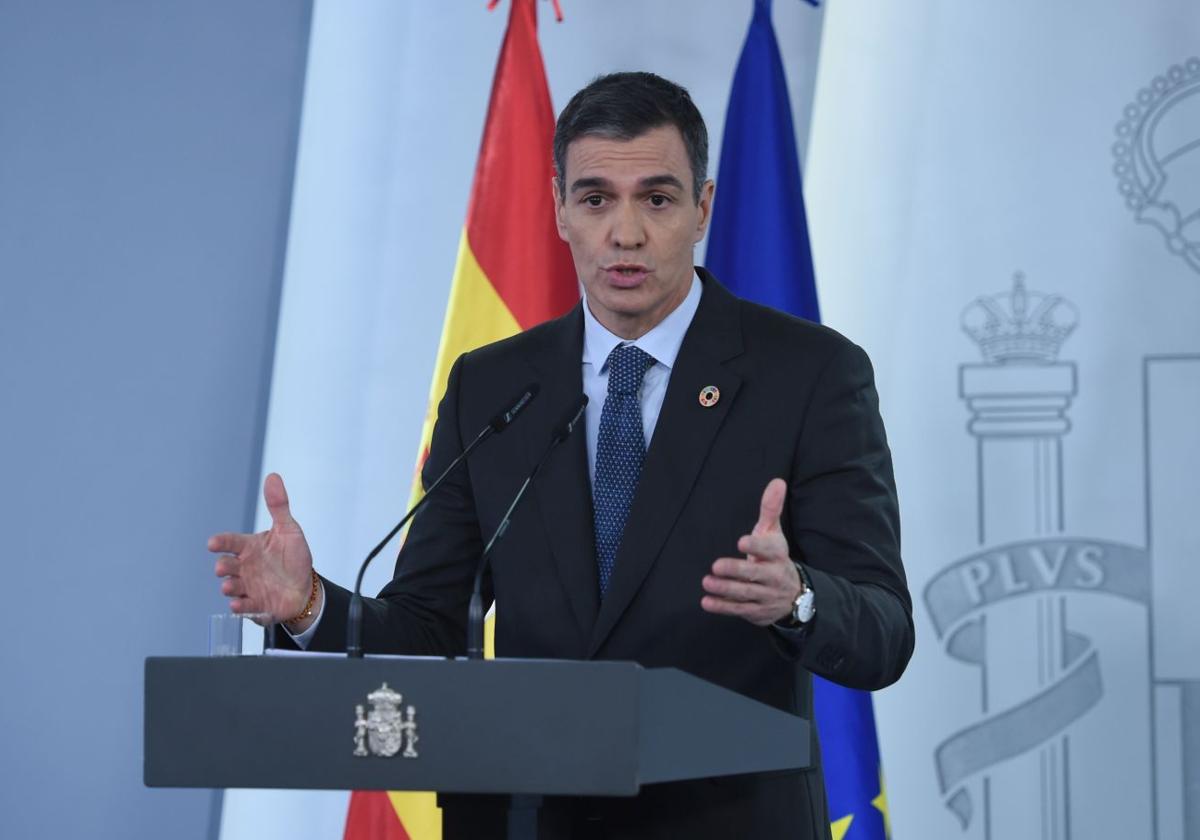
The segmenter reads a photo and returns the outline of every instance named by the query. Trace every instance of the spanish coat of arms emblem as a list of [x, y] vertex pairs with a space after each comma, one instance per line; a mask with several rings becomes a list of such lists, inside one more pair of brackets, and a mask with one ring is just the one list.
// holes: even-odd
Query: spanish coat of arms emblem
[[399, 752], [403, 758], [418, 758], [415, 746], [418, 739], [414, 705], [409, 705], [401, 711], [402, 695], [390, 688], [385, 681], [380, 688], [370, 693], [367, 698], [371, 708], [364, 715], [364, 705], [356, 705], [354, 755], [362, 757], [373, 755], [383, 757], [393, 757]]

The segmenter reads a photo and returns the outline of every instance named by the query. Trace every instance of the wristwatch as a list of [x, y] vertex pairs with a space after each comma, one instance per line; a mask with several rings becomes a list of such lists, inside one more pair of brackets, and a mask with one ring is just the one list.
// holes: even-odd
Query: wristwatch
[[790, 615], [778, 622], [781, 626], [794, 629], [807, 625], [815, 615], [815, 597], [810, 580], [804, 568], [800, 563], [795, 563], [796, 568], [801, 580], [802, 590], [793, 603]]

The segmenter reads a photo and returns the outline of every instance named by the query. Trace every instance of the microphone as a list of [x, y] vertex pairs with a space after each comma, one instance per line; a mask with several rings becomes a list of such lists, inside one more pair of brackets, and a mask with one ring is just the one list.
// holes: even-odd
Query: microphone
[[502, 432], [509, 427], [540, 391], [540, 386], [535, 382], [524, 387], [517, 397], [508, 403], [508, 407], [495, 414], [471, 442], [429, 487], [422, 497], [371, 551], [361, 565], [356, 580], [349, 607], [347, 630], [347, 657], [352, 658], [362, 658], [362, 582], [367, 567], [401, 529], [421, 508], [452, 471], [470, 455], [479, 445], [493, 434]]
[[494, 547], [507, 530], [514, 512], [527, 490], [553, 450], [568, 438], [580, 421], [588, 401], [587, 394], [582, 394], [555, 429], [550, 441], [542, 455], [520, 487], [482, 553], [475, 573], [468, 614], [468, 640], [467, 659], [478, 660], [483, 658], [484, 614], [482, 603], [482, 581], [487, 562]]

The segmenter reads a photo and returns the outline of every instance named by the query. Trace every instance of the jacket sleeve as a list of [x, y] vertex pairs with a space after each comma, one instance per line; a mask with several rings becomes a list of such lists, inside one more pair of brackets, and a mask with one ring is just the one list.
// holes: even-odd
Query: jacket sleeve
[[896, 682], [909, 661], [914, 645], [912, 605], [900, 556], [899, 512], [891, 458], [879, 409], [870, 361], [860, 348], [848, 342], [832, 355], [816, 382], [803, 419], [790, 482], [785, 524], [794, 559], [806, 567], [815, 596], [816, 615], [810, 626], [798, 631], [775, 631], [782, 650], [813, 673], [852, 688], [874, 690]]

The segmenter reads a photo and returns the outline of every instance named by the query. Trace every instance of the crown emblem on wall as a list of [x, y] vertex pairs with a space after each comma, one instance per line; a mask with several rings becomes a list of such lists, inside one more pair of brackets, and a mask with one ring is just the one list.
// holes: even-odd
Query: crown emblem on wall
[[1115, 159], [1113, 170], [1126, 204], [1139, 222], [1157, 227], [1163, 235], [1169, 251], [1181, 257], [1196, 271], [1200, 271], [1200, 58], [1192, 57], [1183, 64], [1173, 65], [1165, 74], [1157, 76], [1125, 107], [1122, 118], [1115, 128], [1117, 139], [1112, 148]]
[[1027, 290], [1023, 273], [1014, 274], [1012, 291], [977, 298], [967, 306], [962, 315], [962, 328], [979, 346], [985, 361], [992, 364], [1035, 363], [1047, 364], [1056, 361], [1060, 348], [1077, 324], [1079, 315], [1073, 304], [1061, 297]]

